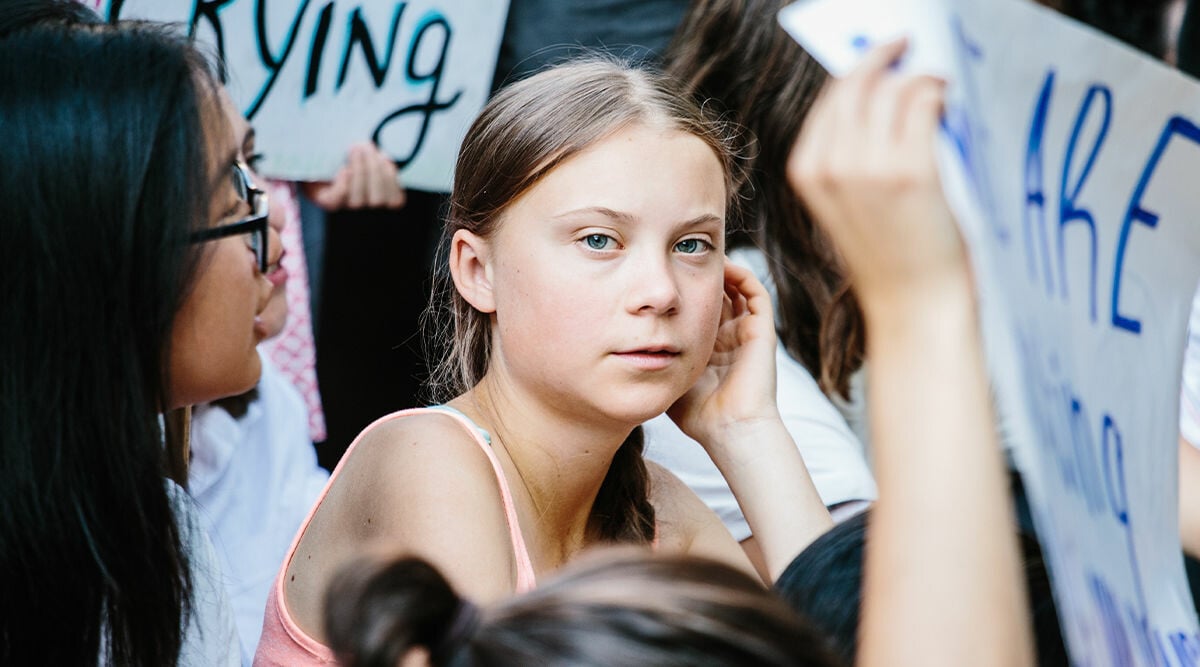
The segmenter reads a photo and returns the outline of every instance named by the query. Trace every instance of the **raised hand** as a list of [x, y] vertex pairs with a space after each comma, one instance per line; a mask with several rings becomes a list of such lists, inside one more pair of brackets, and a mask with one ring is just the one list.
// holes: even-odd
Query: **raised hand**
[[900, 40], [875, 48], [852, 73], [829, 86], [814, 104], [788, 162], [788, 182], [835, 243], [847, 267], [864, 312], [912, 294], [960, 282], [967, 273], [967, 260], [960, 234], [941, 190], [935, 155], [935, 143], [943, 101], [944, 81], [928, 76], [904, 76], [890, 71], [890, 65], [902, 55], [907, 42]]
[[327, 211], [347, 209], [382, 208], [402, 208], [406, 202], [405, 191], [398, 181], [398, 172], [392, 160], [375, 145], [368, 143], [352, 145], [347, 154], [346, 162], [331, 181], [309, 183], [305, 184], [305, 194], [314, 202]]
[[902, 40], [875, 48], [851, 74], [832, 83], [814, 106], [789, 160], [788, 180], [840, 252], [865, 315], [870, 372], [867, 396], [875, 467], [880, 494], [870, 524], [858, 659], [860, 665], [970, 665], [1009, 666], [1032, 664], [1030, 635], [1002, 458], [997, 440], [967, 257], [959, 231], [941, 191], [934, 146], [943, 100], [943, 82], [929, 77], [901, 75], [888, 70], [906, 47]]
[[776, 341], [770, 295], [752, 272], [725, 260], [725, 297], [722, 317], [712, 355], [707, 368], [691, 389], [668, 410], [668, 414], [689, 436], [706, 445], [722, 440], [721, 434], [728, 429], [766, 419], [779, 419], [775, 398], [775, 347]]

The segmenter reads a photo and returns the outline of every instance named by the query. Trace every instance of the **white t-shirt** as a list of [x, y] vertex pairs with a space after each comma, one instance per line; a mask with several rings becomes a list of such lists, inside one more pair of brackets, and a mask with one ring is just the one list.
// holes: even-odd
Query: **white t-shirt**
[[[781, 343], [776, 350], [777, 376], [777, 401], [784, 424], [797, 444], [818, 492], [826, 505], [831, 506], [850, 501], [871, 501], [877, 497], [877, 490], [865, 457], [862, 443], [851, 430], [842, 414], [822, 391], [807, 369], [787, 353]], [[750, 536], [750, 529], [729, 486], [702, 447], [682, 433], [665, 414], [644, 424], [647, 458], [669, 469], [685, 483], [719, 516], [736, 539], [740, 541]], [[763, 254], [755, 249], [738, 249], [729, 254], [733, 262], [753, 271], [776, 299]], [[846, 404], [845, 409], [854, 414], [862, 415], [861, 400]], [[852, 390], [861, 396], [861, 377], [852, 382]], [[865, 433], [866, 423], [863, 417], [858, 423]]]
[[1195, 447], [1200, 447], [1200, 290], [1198, 290], [1193, 299], [1187, 342], [1184, 358], [1180, 404], [1180, 434]]
[[185, 630], [178, 665], [186, 667], [238, 666], [242, 664], [242, 655], [232, 609], [223, 586], [221, 568], [211, 543], [204, 529], [192, 499], [174, 482], [166, 480], [167, 489], [180, 531], [181, 542], [188, 556], [192, 578], [192, 603]]
[[224, 580], [242, 641], [244, 663], [250, 665], [260, 636], [268, 593], [295, 534], [329, 478], [328, 473], [317, 465], [316, 453], [309, 436], [307, 409], [300, 394], [261, 353], [263, 369], [256, 400], [248, 405], [247, 413], [237, 420], [222, 408], [209, 405], [194, 408], [191, 432], [190, 492], [196, 500], [225, 574]]

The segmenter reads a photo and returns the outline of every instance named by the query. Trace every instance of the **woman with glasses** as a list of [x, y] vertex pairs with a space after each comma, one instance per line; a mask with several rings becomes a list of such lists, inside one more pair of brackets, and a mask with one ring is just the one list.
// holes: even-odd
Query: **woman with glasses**
[[0, 534], [0, 664], [239, 665], [238, 642], [212, 551], [180, 486], [186, 484], [186, 438], [167, 437], [172, 410], [248, 390], [258, 381], [259, 317], [272, 287], [261, 271], [276, 260], [280, 250], [266, 224], [268, 205], [236, 160], [238, 146], [218, 100], [218, 86], [184, 38], [143, 25], [110, 26], [81, 24], [72, 3], [7, 0], [0, 4], [0, 234]]
[[[188, 491], [200, 509], [208, 535], [213, 542], [241, 642], [243, 662], [248, 665], [257, 646], [269, 591], [292, 538], [328, 480], [329, 473], [318, 465], [316, 450], [310, 437], [308, 405], [284, 369], [277, 364], [263, 344], [258, 347], [262, 371], [259, 382], [250, 391], [194, 407], [191, 424]], [[272, 285], [270, 296], [255, 325], [266, 342], [282, 335], [292, 316], [292, 271], [297, 264], [283, 260], [294, 257], [290, 250], [272, 254], [273, 261], [262, 270]], [[253, 204], [267, 201], [256, 185], [273, 186], [256, 175], [253, 164], [262, 156], [256, 149], [255, 132], [224, 89], [220, 101], [238, 148], [244, 187]], [[274, 185], [268, 215], [255, 226], [283, 237], [286, 226], [300, 224], [288, 191]], [[296, 337], [282, 343], [294, 351]], [[204, 235], [235, 228], [226, 225]]]

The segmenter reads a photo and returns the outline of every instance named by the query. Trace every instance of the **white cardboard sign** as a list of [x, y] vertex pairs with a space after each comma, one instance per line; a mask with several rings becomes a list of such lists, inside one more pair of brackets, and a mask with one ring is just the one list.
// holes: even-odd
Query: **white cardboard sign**
[[465, 132], [488, 98], [509, 0], [143, 0], [82, 0], [108, 18], [131, 18], [178, 22], [225, 59], [229, 72], [227, 85], [234, 100], [255, 126], [258, 146], [265, 155], [262, 173], [287, 180], [318, 180], [332, 178], [343, 161], [348, 147], [355, 142], [374, 141], [398, 163], [405, 186], [432, 191], [448, 191], [456, 155]]
[[1200, 636], [1182, 565], [1178, 525], [1177, 451], [1180, 375], [1189, 310], [1200, 269], [1200, 87], [1190, 79], [1097, 32], [1025, 0], [805, 0], [782, 11], [782, 24], [836, 75], [849, 70], [869, 45], [907, 34], [911, 46], [900, 68], [946, 75], [951, 81], [939, 149], [943, 182], [968, 238], [980, 287], [985, 337], [999, 400], [1004, 435], [1025, 478], [1054, 584], [1059, 613], [1074, 665], [1200, 665]]

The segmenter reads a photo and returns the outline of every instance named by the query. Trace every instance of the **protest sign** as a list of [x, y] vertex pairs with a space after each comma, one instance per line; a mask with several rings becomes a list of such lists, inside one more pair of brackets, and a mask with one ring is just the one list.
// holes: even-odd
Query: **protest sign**
[[1187, 320], [1200, 269], [1200, 127], [1200, 85], [1128, 47], [1032, 3], [1020, 0], [805, 0], [782, 11], [781, 23], [835, 74], [847, 71], [869, 45], [907, 34], [911, 45], [900, 69], [938, 73], [950, 79], [939, 147], [943, 183], [969, 243], [981, 293], [982, 320], [1006, 438], [1027, 483], [1073, 665], [1200, 665], [1200, 637], [1183, 570], [1178, 529], [1178, 398]]
[[228, 69], [227, 88], [256, 129], [257, 144], [265, 158], [260, 169], [266, 175], [291, 180], [318, 180], [332, 177], [344, 160], [347, 148], [355, 142], [374, 141], [397, 162], [406, 186], [433, 191], [448, 191], [459, 144], [488, 97], [508, 6], [507, 0], [360, 0], [356, 2], [324, 0], [82, 0], [108, 18], [132, 18], [177, 22], [224, 59]]

